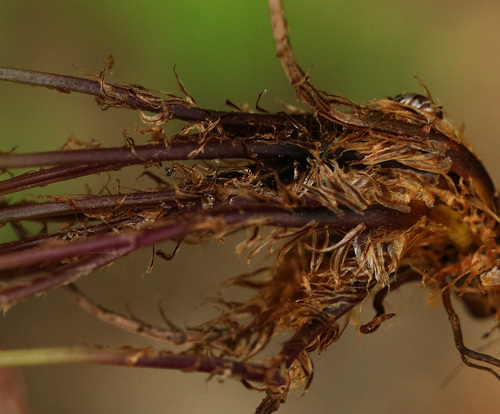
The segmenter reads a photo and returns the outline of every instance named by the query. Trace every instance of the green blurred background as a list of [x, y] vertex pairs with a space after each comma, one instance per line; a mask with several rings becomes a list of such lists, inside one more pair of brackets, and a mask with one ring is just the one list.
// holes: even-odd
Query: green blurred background
[[[0, 65], [75, 75], [80, 71], [98, 73], [111, 53], [116, 62], [108, 81], [138, 83], [152, 89], [178, 93], [172, 67], [201, 106], [224, 110], [224, 100], [253, 105], [261, 91], [268, 90], [260, 105], [271, 110], [281, 109], [278, 98], [294, 105], [295, 98], [275, 56], [266, 1], [231, 0], [137, 1], [0, 1]], [[466, 137], [492, 173], [495, 183], [500, 184], [499, 152], [500, 57], [500, 3], [496, 1], [424, 0], [418, 2], [407, 0], [310, 1], [288, 0], [285, 4], [294, 50], [300, 64], [311, 71], [312, 82], [317, 86], [361, 102], [409, 91], [423, 92], [414, 75], [424, 82], [457, 125], [466, 125]], [[441, 382], [461, 363], [441, 304], [416, 284], [390, 296], [390, 309], [399, 314], [374, 334], [359, 339], [352, 327], [316, 361], [315, 379], [306, 397], [299, 399], [292, 395], [280, 412], [355, 413], [494, 413], [500, 404], [499, 384], [490, 375], [462, 367], [444, 388]], [[86, 366], [25, 369], [31, 413], [247, 413], [252, 412], [263, 395], [248, 391], [235, 382], [206, 381], [206, 375], [160, 371]], [[151, 275], [139, 277], [147, 266], [151, 252], [136, 255], [82, 281], [81, 286], [102, 303], [124, 312], [127, 302], [139, 317], [161, 324], [156, 303], [160, 296], [168, 313], [177, 323], [191, 323], [207, 311], [195, 307], [223, 279], [247, 271], [245, 260], [235, 256], [230, 242], [223, 245], [212, 243], [202, 248], [184, 249], [172, 263], [159, 263]], [[83, 141], [97, 140], [110, 146], [123, 143], [122, 131], [132, 132], [141, 123], [136, 113], [125, 110], [99, 111], [90, 97], [0, 83], [0, 142], [2, 150], [36, 151], [60, 148], [70, 134]], [[54, 292], [13, 308], [0, 322], [0, 338], [10, 348], [80, 344], [150, 344], [99, 323], [72, 306], [60, 292]], [[479, 322], [465, 317], [466, 337], [471, 347], [486, 344], [480, 337], [494, 321]], [[82, 192], [70, 182], [61, 191]], [[487, 349], [498, 356], [500, 344], [494, 343]], [[369, 319], [371, 311], [366, 304], [363, 319]], [[8, 229], [0, 229], [0, 239], [8, 236]]]

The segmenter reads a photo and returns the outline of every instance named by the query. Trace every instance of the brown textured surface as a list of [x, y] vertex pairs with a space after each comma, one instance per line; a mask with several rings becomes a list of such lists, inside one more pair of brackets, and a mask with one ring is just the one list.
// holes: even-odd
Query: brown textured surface
[[[297, 401], [291, 398], [283, 408], [284, 412], [311, 410], [330, 412], [334, 404], [339, 412], [420, 412], [492, 412], [498, 404], [498, 384], [485, 374], [462, 368], [455, 379], [441, 392], [440, 385], [443, 375], [459, 363], [444, 314], [440, 309], [428, 310], [424, 295], [416, 286], [407, 288], [397, 308], [398, 315], [378, 332], [363, 339], [360, 346], [353, 329], [336, 344], [316, 362], [316, 378], [307, 398]], [[412, 52], [421, 60], [430, 57], [423, 66], [411, 65], [411, 70], [422, 78], [456, 118], [467, 120], [467, 136], [495, 178], [500, 176], [497, 168], [498, 88], [498, 55], [493, 48], [500, 12], [495, 2], [483, 3], [480, 7], [466, 2], [443, 1], [440, 5], [440, 18], [426, 2], [419, 6], [427, 11], [418, 20], [404, 10], [405, 2], [398, 2], [406, 25], [416, 24], [413, 33], [423, 37], [421, 48]], [[173, 412], [207, 412], [209, 406], [214, 412], [247, 411], [257, 404], [260, 396], [229, 382], [220, 387], [215, 381], [204, 386], [204, 378], [166, 372], [126, 371], [118, 368], [59, 368], [27, 369], [33, 412], [164, 412], [166, 406]], [[26, 87], [22, 90], [9, 87], [24, 102], [12, 108], [2, 108], [1, 119], [16, 125], [23, 123], [28, 114], [36, 114], [36, 124], [17, 133], [23, 136], [55, 137], [43, 145], [58, 147], [75, 130], [80, 138], [109, 136], [120, 141], [122, 128], [138, 122], [134, 115], [114, 115], [110, 132], [103, 132], [111, 114], [99, 114], [87, 99], [56, 95], [56, 104], [48, 104], [53, 92], [42, 93]], [[41, 299], [13, 310], [1, 324], [1, 336], [11, 346], [33, 346], [53, 343], [64, 344], [68, 341], [98, 343], [106, 341], [102, 335], [111, 331], [83, 316], [76, 332], [64, 333], [77, 324], [78, 310], [63, 307], [67, 301], [52, 293], [48, 299]], [[226, 248], [225, 255], [215, 256], [218, 246], [207, 251], [205, 256], [187, 255], [180, 271], [171, 263], [164, 264], [155, 278], [161, 286], [148, 286], [144, 301], [149, 301], [159, 290], [168, 303], [173, 290], [176, 297], [171, 306], [182, 302], [180, 293], [185, 291], [183, 282], [174, 288], [165, 279], [179, 280], [196, 272], [191, 262], [207, 262], [199, 272], [206, 287], [216, 285], [215, 279], [232, 256], [232, 248]], [[17, 60], [8, 53], [3, 54], [2, 64], [69, 72], [71, 63], [84, 64], [95, 58], [97, 68], [110, 49], [119, 57], [120, 51], [106, 44], [106, 50], [85, 46], [82, 52], [74, 51], [69, 38], [65, 45], [72, 53], [62, 52], [60, 47], [48, 52], [46, 39], [32, 52], [22, 51], [27, 56], [39, 56], [34, 60]], [[136, 281], [142, 290], [144, 280], [138, 280], [137, 274], [147, 266], [148, 258], [129, 260], [142, 264], [138, 273], [125, 264], [116, 267], [117, 279]], [[46, 31], [47, 25], [39, 14], [29, 24], [19, 5], [18, 14], [11, 19], [20, 26]], [[394, 95], [406, 87], [388, 78], [385, 85], [377, 81], [380, 94]], [[374, 64], [372, 58], [364, 63], [363, 74], [369, 79], [372, 68], [398, 65], [387, 59]], [[491, 324], [468, 320], [476, 330], [468, 335], [480, 345], [479, 337]], [[127, 80], [142, 80], [140, 66], [127, 61]], [[363, 95], [363, 89], [351, 93], [354, 82], [341, 84], [340, 91], [353, 98], [360, 95], [368, 100], [373, 94]], [[104, 25], [97, 30], [100, 39], [114, 37], [119, 42], [119, 35]], [[320, 70], [326, 44], [320, 42], [313, 74]], [[137, 286], [130, 293], [112, 300], [119, 307], [136, 296]], [[62, 115], [65, 106], [73, 105], [74, 99], [80, 103], [69, 119]], [[425, 31], [421, 26], [429, 20], [435, 25], [445, 22], [438, 31]], [[217, 104], [233, 93], [218, 86]], [[92, 277], [97, 292], [102, 281], [110, 278], [108, 270], [103, 277]], [[317, 83], [327, 89], [338, 84], [330, 78]], [[74, 114], [83, 109], [90, 111], [82, 120], [75, 119]], [[170, 77], [169, 67], [158, 67], [163, 79]], [[299, 44], [294, 44], [301, 62], [306, 68], [310, 62], [299, 54]], [[266, 17], [257, 29], [269, 34]], [[224, 269], [227, 277], [246, 270]], [[53, 67], [49, 56], [57, 57], [61, 65]], [[416, 90], [410, 71], [402, 68], [410, 82]], [[118, 344], [131, 341], [127, 336], [114, 339]], [[206, 61], [198, 65], [198, 71], [203, 74], [203, 65], [213, 65]], [[42, 116], [37, 110], [47, 105], [49, 110]], [[304, 34], [295, 28], [292, 40]], [[293, 13], [294, 4], [291, 0], [286, 7]], [[383, 7], [395, 7], [394, 2], [384, 2]], [[207, 267], [213, 269], [214, 274], [207, 275]], [[272, 95], [285, 96], [273, 89]], [[56, 396], [47, 390], [59, 390]], [[262, 44], [271, 42], [269, 35]], [[156, 316], [154, 305], [149, 311]], [[148, 70], [154, 65], [147, 61]], [[107, 401], [112, 408], [104, 408]]]

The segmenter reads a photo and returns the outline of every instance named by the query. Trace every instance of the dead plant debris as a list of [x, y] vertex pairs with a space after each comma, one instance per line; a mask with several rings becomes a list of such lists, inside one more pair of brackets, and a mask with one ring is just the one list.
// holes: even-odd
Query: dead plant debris
[[[14, 225], [20, 239], [0, 246], [0, 304], [5, 311], [19, 302], [62, 285], [81, 308], [106, 322], [141, 335], [184, 347], [185, 351], [176, 354], [147, 350], [115, 350], [121, 358], [101, 357], [100, 363], [121, 361], [128, 366], [154, 366], [202, 372], [238, 379], [245, 385], [268, 393], [256, 413], [265, 414], [277, 410], [294, 387], [309, 387], [313, 371], [309, 353], [325, 349], [341, 335], [345, 326], [339, 321], [374, 291], [375, 319], [359, 327], [363, 334], [374, 332], [380, 324], [394, 315], [384, 312], [384, 298], [401, 285], [417, 279], [440, 288], [457, 347], [464, 362], [498, 377], [499, 359], [466, 348], [450, 295], [457, 296], [477, 316], [500, 316], [499, 223], [494, 188], [489, 175], [431, 99], [414, 93], [361, 105], [315, 88], [293, 57], [281, 0], [269, 0], [273, 33], [278, 57], [299, 101], [307, 106], [311, 112], [255, 113], [239, 110], [224, 112], [200, 108], [178, 80], [183, 97], [161, 96], [138, 85], [114, 85], [106, 82], [104, 71], [95, 80], [0, 67], [0, 79], [93, 95], [103, 108], [115, 107], [139, 110], [152, 142], [141, 146], [128, 139], [125, 147], [105, 148], [71, 139], [60, 151], [25, 154], [7, 151], [0, 155], [0, 170], [7, 171], [22, 167], [43, 167], [0, 181], [0, 194], [7, 195], [29, 188], [121, 169], [131, 165], [142, 165], [156, 186], [142, 191], [120, 188], [117, 194], [89, 194], [78, 197], [56, 194], [52, 198], [9, 204], [4, 197], [0, 211], [0, 223]], [[239, 285], [256, 291], [246, 303], [219, 299], [220, 316], [194, 328], [179, 328], [164, 315], [168, 330], [107, 310], [78, 290], [76, 280], [141, 248], [170, 240], [177, 243], [176, 249], [157, 250], [157, 256], [170, 260], [183, 242], [197, 243], [245, 228], [250, 230], [248, 239], [237, 248], [252, 256], [265, 248], [276, 248], [276, 262], [268, 268], [230, 279], [225, 286]], [[261, 359], [262, 352], [277, 335], [289, 332], [291, 336], [276, 356]], [[161, 126], [173, 119], [186, 121], [178, 135], [167, 137]], [[21, 224], [28, 219], [45, 223], [44, 232], [28, 235]], [[152, 167], [171, 160], [165, 175], [160, 178]], [[55, 231], [50, 224], [62, 221]]]

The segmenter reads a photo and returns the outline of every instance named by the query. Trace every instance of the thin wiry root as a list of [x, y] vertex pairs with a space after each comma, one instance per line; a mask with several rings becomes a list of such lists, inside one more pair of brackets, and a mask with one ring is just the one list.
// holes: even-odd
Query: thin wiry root
[[174, 329], [170, 326], [171, 329], [166, 329], [140, 321], [135, 318], [127, 317], [116, 312], [110, 310], [98, 304], [87, 297], [74, 285], [68, 285], [63, 288], [71, 299], [82, 309], [86, 312], [94, 316], [98, 319], [125, 331], [134, 333], [155, 340], [180, 345], [196, 341], [196, 338], [190, 337], [184, 332], [178, 329]]
[[451, 301], [450, 294], [450, 290], [445, 287], [441, 297], [451, 325], [454, 337], [455, 345], [461, 356], [462, 361], [468, 366], [482, 370], [490, 373], [500, 380], [500, 374], [489, 366], [481, 365], [471, 362], [471, 360], [481, 362], [485, 364], [500, 368], [500, 360], [490, 355], [471, 350], [465, 346], [459, 317], [454, 310]]

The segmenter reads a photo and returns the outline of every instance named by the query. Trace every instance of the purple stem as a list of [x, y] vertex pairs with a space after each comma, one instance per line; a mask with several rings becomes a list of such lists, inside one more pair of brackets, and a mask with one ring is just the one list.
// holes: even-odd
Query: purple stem
[[76, 281], [79, 277], [89, 273], [97, 269], [110, 264], [134, 250], [128, 245], [123, 248], [96, 254], [78, 261], [72, 264], [63, 266], [53, 271], [46, 275], [33, 279], [27, 284], [18, 285], [10, 288], [4, 289], [0, 292], [0, 308], [6, 310], [16, 302], [45, 291], [51, 288], [68, 284]]
[[[190, 142], [174, 143], [169, 146], [162, 144], [127, 147], [99, 148], [65, 151], [56, 151], [20, 154], [8, 153], [0, 154], [0, 169], [19, 168], [54, 165], [61, 166], [75, 166], [83, 164], [119, 164], [126, 165], [153, 162], [198, 159], [254, 158], [263, 159], [288, 158], [303, 158], [310, 155], [309, 151], [297, 145], [273, 142], [247, 142], [239, 144], [232, 142], [218, 142], [208, 142], [201, 147], [199, 142]], [[195, 151], [201, 148], [199, 152]]]
[[[62, 245], [50, 245], [33, 250], [21, 251], [0, 256], [0, 269], [6, 269], [43, 262], [49, 260], [55, 260], [92, 253], [98, 253], [105, 250], [126, 248], [139, 249], [163, 241], [185, 236], [193, 232], [198, 232], [204, 229], [211, 230], [205, 226], [218, 217], [222, 219], [222, 224], [229, 226], [247, 221], [263, 219], [266, 225], [289, 227], [300, 227], [313, 223], [319, 226], [327, 226], [339, 228], [352, 228], [361, 223], [370, 228], [374, 227], [405, 228], [416, 222], [426, 211], [412, 210], [409, 214], [379, 206], [372, 206], [362, 214], [355, 213], [349, 210], [339, 217], [326, 208], [313, 208], [289, 210], [273, 206], [258, 206], [242, 201], [233, 207], [217, 208], [202, 210], [198, 207], [185, 212], [175, 223], [157, 224], [137, 232], [126, 231], [90, 237], [84, 240], [79, 240]], [[204, 214], [200, 222], [194, 222], [186, 219], [190, 216]], [[193, 224], [183, 224], [182, 216], [186, 217], [185, 221]]]
[[286, 385], [287, 380], [280, 374], [279, 370], [257, 363], [235, 361], [223, 358], [209, 357], [187, 354], [174, 354], [166, 352], [157, 352], [146, 350], [131, 350], [125, 349], [115, 350], [86, 348], [83, 351], [84, 356], [82, 360], [83, 363], [91, 363], [107, 365], [115, 365], [131, 367], [153, 368], [164, 369], [173, 369], [188, 372], [201, 372], [216, 375], [228, 376], [237, 379], [264, 384], [276, 387]]
[[277, 207], [246, 204], [242, 198], [230, 208], [215, 208], [204, 210], [196, 207], [186, 211], [173, 222], [171, 220], [166, 223], [157, 222], [152, 227], [136, 231], [126, 230], [93, 236], [71, 242], [42, 245], [35, 249], [24, 249], [0, 255], [0, 279], [12, 269], [71, 258], [83, 257], [77, 262], [52, 271], [48, 275], [33, 279], [27, 284], [4, 289], [0, 295], [0, 304], [6, 305], [52, 288], [72, 282], [80, 276], [98, 268], [109, 264], [132, 251], [164, 241], [182, 238], [190, 234], [226, 230], [235, 225], [247, 225], [258, 222], [261, 224], [284, 227], [301, 227], [312, 224], [319, 226], [343, 227], [352, 228], [355, 224], [364, 223], [368, 227], [393, 226], [397, 224], [405, 228], [409, 227], [409, 222], [417, 222], [421, 212], [402, 213], [382, 207], [369, 209], [363, 214], [358, 214], [348, 211], [340, 218], [332, 212], [323, 208], [313, 208], [290, 211]]
[[100, 173], [106, 171], [110, 171], [119, 170], [128, 164], [106, 164], [96, 166], [86, 165], [82, 165], [66, 167], [55, 167], [37, 171], [29, 172], [0, 182], [0, 195], [9, 194], [36, 187], [43, 187], [49, 184], [77, 178], [83, 176]]
[[297, 132], [296, 122], [311, 120], [312, 116], [296, 116], [293, 122], [288, 115], [281, 114], [255, 114], [243, 112], [227, 112], [203, 109], [195, 106], [179, 98], [167, 100], [161, 98], [141, 87], [133, 86], [119, 86], [93, 80], [70, 76], [18, 69], [0, 67], [0, 80], [26, 84], [34, 86], [40, 86], [65, 92], [75, 92], [93, 95], [105, 102], [110, 102], [119, 106], [151, 112], [165, 114], [166, 119], [172, 118], [192, 122], [199, 122], [206, 121], [211, 122], [218, 121], [227, 131], [238, 130], [241, 134], [243, 130], [248, 134], [263, 132], [272, 133], [279, 132], [287, 136]]
[[[45, 243], [65, 240], [69, 243], [69, 231], [64, 231], [41, 235], [3, 244], [0, 245], [1, 256], [24, 250], [38, 248]], [[138, 217], [115, 220], [85, 227], [71, 229], [71, 236], [76, 239], [84, 237], [88, 237], [93, 235], [104, 234], [111, 232], [117, 229], [130, 228], [145, 219]]]
[[[293, 121], [290, 116], [269, 114], [252, 114], [240, 112], [225, 112], [209, 110], [196, 107], [181, 99], [163, 100], [142, 88], [120, 86], [102, 83], [98, 81], [69, 76], [24, 70], [9, 68], [0, 68], [0, 80], [9, 81], [51, 88], [66, 92], [78, 92], [93, 95], [121, 106], [165, 114], [167, 118], [173, 118], [195, 122], [205, 121], [218, 122], [228, 132], [238, 132], [239, 136], [263, 133], [279, 134], [289, 139], [299, 133], [300, 127], [314, 121], [313, 115], [295, 116]], [[369, 116], [361, 115], [362, 110], [354, 113], [342, 113], [342, 120], [337, 122], [353, 127], [397, 135], [415, 136], [443, 143], [446, 147], [446, 154], [452, 161], [451, 171], [469, 181], [474, 181], [478, 187], [478, 192], [483, 201], [489, 204], [494, 198], [495, 190], [491, 179], [481, 162], [462, 144], [454, 141], [444, 134], [433, 129], [428, 134], [418, 125], [389, 117], [383, 112], [378, 112], [375, 106]], [[327, 112], [321, 111], [322, 116], [330, 113], [329, 106]]]
[[282, 386], [286, 384], [286, 379], [282, 377], [277, 369], [273, 369], [263, 365], [247, 362], [241, 362], [218, 358], [200, 357], [200, 356], [184, 354], [177, 355], [163, 354], [151, 356], [140, 356], [136, 359], [133, 354], [124, 357], [116, 356], [103, 358], [103, 363], [107, 365], [124, 365], [136, 367], [162, 368], [209, 373], [210, 374], [229, 375], [234, 378], [274, 386]]
[[175, 191], [170, 189], [151, 192], [141, 192], [126, 194], [92, 196], [81, 198], [69, 198], [65, 201], [48, 202], [17, 205], [12, 205], [6, 208], [0, 209], [0, 223], [31, 219], [38, 219], [48, 217], [52, 217], [76, 213], [93, 213], [105, 211], [112, 211], [118, 208], [128, 209], [145, 208], [159, 206], [172, 206], [175, 202]]
[[[199, 144], [185, 143], [172, 145], [172, 148], [167, 148], [163, 145], [147, 145], [130, 148], [117, 147], [119, 148], [91, 149], [72, 151], [61, 151], [27, 154], [0, 154], [0, 169], [44, 165], [66, 165], [26, 173], [0, 182], [0, 195], [7, 194], [36, 187], [42, 187], [49, 184], [107, 171], [118, 170], [130, 165], [154, 162], [193, 159], [232, 158], [250, 158], [269, 159], [288, 158], [292, 159], [303, 158], [309, 155], [308, 151], [296, 145], [275, 143], [251, 142], [239, 145], [227, 142], [207, 143], [201, 151], [190, 157], [190, 153], [197, 148]], [[84, 164], [91, 161], [99, 163], [96, 165]]]

